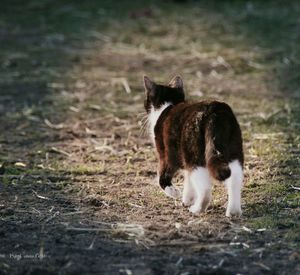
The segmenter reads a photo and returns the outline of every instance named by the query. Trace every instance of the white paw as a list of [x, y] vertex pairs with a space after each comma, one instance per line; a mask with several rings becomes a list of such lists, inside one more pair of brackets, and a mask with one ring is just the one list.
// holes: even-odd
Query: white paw
[[194, 202], [195, 200], [195, 196], [193, 194], [189, 194], [187, 195], [183, 195], [182, 200], [183, 205], [187, 206], [191, 206]]
[[167, 186], [164, 190], [165, 194], [168, 196], [172, 198], [176, 198], [174, 199], [180, 198], [181, 194], [181, 193], [178, 189], [173, 186]]
[[231, 206], [228, 206], [226, 212], [226, 216], [228, 217], [237, 216], [235, 217], [240, 217], [242, 215], [242, 211], [240, 206], [235, 207]]
[[198, 205], [200, 204], [196, 204], [194, 203], [190, 208], [189, 206], [189, 211], [192, 213], [196, 214], [202, 212], [201, 206]]

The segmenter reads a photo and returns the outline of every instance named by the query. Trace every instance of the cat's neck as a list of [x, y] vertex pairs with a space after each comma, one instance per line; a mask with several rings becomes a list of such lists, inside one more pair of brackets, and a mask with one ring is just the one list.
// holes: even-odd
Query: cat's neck
[[160, 116], [165, 109], [172, 105], [172, 103], [167, 102], [165, 103], [157, 109], [155, 109], [152, 105], [152, 107], [149, 114], [149, 127], [150, 135], [155, 145], [155, 134], [154, 129]]

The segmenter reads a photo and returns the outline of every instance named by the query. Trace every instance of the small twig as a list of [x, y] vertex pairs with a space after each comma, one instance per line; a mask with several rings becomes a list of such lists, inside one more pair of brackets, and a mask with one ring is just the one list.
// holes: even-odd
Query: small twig
[[150, 249], [149, 246], [148, 247], [145, 243], [138, 239], [135, 239], [135, 243], [138, 245], [141, 245], [147, 249]]
[[258, 63], [252, 61], [248, 61], [247, 64], [247, 65], [256, 69], [260, 69], [258, 70], [263, 69], [264, 69], [264, 66]]
[[74, 112], [77, 113], [81, 112], [80, 111], [80, 109], [74, 106], [70, 106], [69, 109]]
[[123, 86], [126, 92], [126, 93], [130, 94], [131, 92], [130, 86], [129, 85], [127, 79], [124, 78], [122, 81]]
[[16, 167], [20, 167], [25, 168], [26, 166], [26, 164], [21, 162], [17, 162], [14, 164]]
[[250, 246], [248, 244], [244, 243], [242, 243], [243, 247], [246, 248], [250, 248]]
[[100, 111], [103, 109], [101, 106], [94, 104], [90, 104], [89, 107], [90, 109]]
[[183, 260], [183, 258], [181, 256], [176, 263], [176, 264], [174, 265], [179, 266]]
[[259, 266], [268, 271], [272, 271], [271, 270], [269, 267], [262, 263], [258, 262], [254, 262], [255, 265]]
[[70, 157], [71, 155], [71, 154], [63, 150], [59, 149], [55, 147], [51, 147], [50, 151], [56, 153], [62, 154], [67, 156]]
[[248, 244], [239, 242], [232, 242], [228, 245], [235, 246], [240, 246], [241, 245], [245, 248], [249, 248], [250, 246]]
[[255, 230], [258, 232], [262, 232], [266, 231], [266, 228], [262, 228]]
[[224, 259], [221, 259], [218, 265], [219, 268], [222, 267], [225, 261]]
[[92, 250], [94, 246], [95, 241], [97, 236], [94, 236], [94, 237], [90, 245], [87, 249], [88, 250]]
[[97, 151], [109, 151], [113, 154], [116, 154], [116, 150], [114, 150], [111, 146], [103, 145], [101, 146], [96, 146], [93, 148]]
[[69, 216], [78, 214], [82, 214], [86, 212], [82, 211], [75, 211], [77, 212], [72, 212], [61, 214], [64, 216]]
[[242, 229], [247, 232], [252, 233], [253, 231], [249, 228], [248, 228], [245, 226], [243, 226]]
[[242, 244], [239, 242], [232, 242], [228, 245], [235, 246], [240, 246]]
[[41, 260], [45, 257], [44, 250], [44, 246], [42, 242], [39, 253], [39, 259]]
[[55, 124], [51, 123], [48, 119], [44, 119], [44, 123], [50, 128], [58, 130], [63, 129], [65, 127], [64, 124], [60, 123], [61, 124]]
[[145, 208], [142, 206], [131, 203], [128, 203], [129, 205], [134, 207], [141, 208]]
[[120, 77], [122, 78], [113, 78], [112, 80], [112, 84], [114, 85], [118, 83], [122, 84], [122, 85], [124, 88], [127, 94], [130, 94], [131, 92], [131, 91], [130, 87], [126, 78]]
[[41, 212], [35, 208], [34, 207], [30, 207], [34, 210], [34, 213], [36, 213], [40, 215], [41, 215]]
[[57, 211], [44, 222], [47, 223], [52, 220], [61, 213], [58, 211]]
[[85, 228], [71, 227], [67, 227], [66, 230], [71, 231], [87, 232], [109, 232], [113, 231], [111, 229], [103, 228]]
[[291, 188], [295, 190], [300, 191], [300, 187], [298, 187], [291, 185]]
[[89, 34], [91, 37], [94, 37], [100, 40], [103, 40], [105, 42], [110, 42], [111, 40], [112, 39], [108, 36], [104, 34], [97, 31], [90, 31]]
[[36, 191], [33, 190], [33, 192], [36, 196], [38, 198], [46, 200], [52, 200], [50, 198], [43, 196], [39, 195]]

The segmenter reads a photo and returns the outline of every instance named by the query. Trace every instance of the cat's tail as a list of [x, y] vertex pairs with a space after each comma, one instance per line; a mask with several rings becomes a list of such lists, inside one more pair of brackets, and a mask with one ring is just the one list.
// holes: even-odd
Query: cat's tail
[[205, 133], [205, 155], [206, 165], [212, 177], [219, 181], [223, 181], [230, 177], [231, 171], [228, 165], [228, 156], [226, 147], [228, 146], [230, 134], [229, 136], [230, 131], [229, 127], [231, 126], [224, 122], [224, 117], [221, 121], [221, 118], [214, 114], [209, 117], [206, 128]]

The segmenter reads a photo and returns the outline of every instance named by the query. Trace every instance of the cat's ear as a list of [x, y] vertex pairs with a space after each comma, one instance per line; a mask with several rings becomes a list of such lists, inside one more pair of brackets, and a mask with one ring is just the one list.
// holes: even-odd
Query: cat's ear
[[143, 77], [144, 81], [144, 85], [146, 92], [152, 92], [152, 94], [155, 90], [155, 86], [156, 84], [146, 76]]
[[173, 88], [183, 89], [183, 82], [181, 77], [180, 76], [176, 76], [169, 82], [168, 86], [172, 87]]

